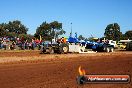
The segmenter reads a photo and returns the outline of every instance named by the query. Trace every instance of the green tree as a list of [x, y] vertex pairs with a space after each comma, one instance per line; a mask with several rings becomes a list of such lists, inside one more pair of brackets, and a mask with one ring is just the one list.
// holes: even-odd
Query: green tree
[[22, 22], [17, 20], [15, 21], [11, 21], [13, 22], [9, 21], [9, 23], [7, 25], [7, 31], [12, 33], [19, 34], [27, 34], [28, 28], [25, 27], [27, 26], [25, 26], [21, 23]]
[[6, 25], [7, 24], [3, 23], [1, 24], [0, 25], [0, 36], [3, 36], [1, 37], [6, 36], [7, 32], [6, 31]]
[[52, 38], [58, 38], [58, 36], [66, 33], [62, 28], [62, 23], [57, 22], [59, 21], [55, 21], [50, 23], [51, 31], [50, 30], [51, 34], [50, 32]]
[[89, 41], [89, 38], [85, 38], [85, 41]]
[[112, 24], [107, 25], [106, 30], [105, 28], [105, 33], [104, 34], [107, 39], [118, 40], [120, 40], [120, 38], [122, 34], [120, 31], [120, 26], [116, 23]]
[[128, 30], [130, 31], [126, 31], [126, 33], [124, 34], [127, 40], [128, 39], [132, 39], [132, 30]]
[[65, 32], [62, 28], [62, 23], [60, 23], [56, 21], [49, 23], [43, 22], [36, 30], [35, 37], [38, 38], [39, 38], [40, 34], [41, 35], [43, 39], [50, 40], [54, 38], [56, 38], [60, 35], [64, 34]]
[[84, 39], [86, 38], [81, 35], [79, 35], [78, 39], [81, 40], [86, 40]]
[[49, 24], [45, 22], [44, 22], [38, 27], [37, 27], [35, 35], [36, 38], [40, 38], [38, 37], [43, 36], [41, 37], [47, 40], [50, 40], [51, 39], [50, 30], [51, 32], [50, 28], [51, 30], [50, 24]]
[[88, 39], [89, 41], [93, 41], [93, 38], [95, 37], [89, 37]]
[[14, 37], [19, 36], [21, 34], [27, 34], [28, 28], [25, 27], [27, 26], [25, 26], [21, 23], [22, 22], [17, 20], [15, 21], [9, 21], [8, 23], [4, 23], [0, 24], [0, 36], [4, 37], [2, 36]]

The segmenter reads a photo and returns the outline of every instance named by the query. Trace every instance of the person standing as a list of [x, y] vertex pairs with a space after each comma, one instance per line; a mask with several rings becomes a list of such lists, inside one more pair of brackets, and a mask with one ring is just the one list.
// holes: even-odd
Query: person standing
[[14, 40], [12, 43], [13, 49], [17, 48], [16, 47], [16, 44]]
[[3, 42], [3, 47], [5, 51], [7, 47], [7, 44], [5, 40]]
[[0, 41], [0, 49], [2, 49], [2, 41]]

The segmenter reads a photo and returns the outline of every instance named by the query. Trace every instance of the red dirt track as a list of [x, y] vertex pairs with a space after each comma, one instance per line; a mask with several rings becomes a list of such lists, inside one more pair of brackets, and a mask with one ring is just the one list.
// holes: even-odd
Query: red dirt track
[[127, 51], [109, 53], [105, 53], [85, 54], [52, 54], [54, 55], [46, 54], [41, 54], [40, 55], [38, 51], [23, 51], [17, 52], [9, 51], [11, 52], [5, 51], [1, 51], [0, 54], [0, 88], [132, 88], [132, 84], [131, 82], [127, 84], [92, 84], [78, 85], [76, 82], [76, 78], [79, 74], [78, 71], [78, 67], [81, 66], [85, 69], [87, 74], [127, 74], [132, 76], [132, 52], [125, 52]]

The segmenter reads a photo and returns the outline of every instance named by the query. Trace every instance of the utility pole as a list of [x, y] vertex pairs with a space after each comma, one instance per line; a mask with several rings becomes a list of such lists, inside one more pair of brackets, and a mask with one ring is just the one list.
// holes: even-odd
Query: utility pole
[[72, 22], [71, 25], [71, 31], [70, 35], [72, 38]]

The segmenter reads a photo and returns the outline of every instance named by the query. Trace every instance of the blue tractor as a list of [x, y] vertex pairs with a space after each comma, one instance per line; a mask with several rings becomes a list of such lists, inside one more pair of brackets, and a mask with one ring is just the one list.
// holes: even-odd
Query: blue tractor
[[88, 41], [90, 42], [86, 42], [86, 48], [88, 49], [92, 49], [94, 51], [101, 52], [105, 51], [103, 52], [113, 52], [114, 50], [114, 46], [104, 42], [92, 42]]

